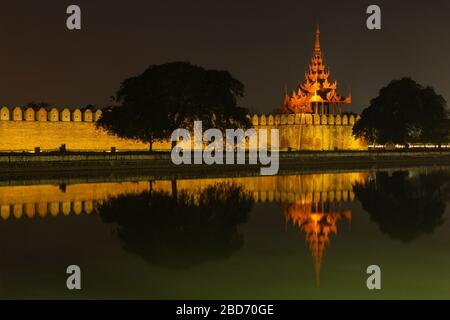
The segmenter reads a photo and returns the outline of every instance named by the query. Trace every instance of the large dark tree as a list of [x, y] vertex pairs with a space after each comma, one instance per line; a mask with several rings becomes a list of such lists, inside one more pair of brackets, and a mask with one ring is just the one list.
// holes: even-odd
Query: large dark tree
[[49, 103], [44, 101], [40, 102], [31, 101], [26, 104], [27, 109], [29, 107], [36, 111], [37, 111], [41, 108], [48, 108], [52, 105]]
[[376, 179], [370, 181], [365, 184], [355, 184], [354, 191], [357, 197], [361, 202], [363, 209], [369, 213], [372, 221], [376, 222], [379, 226], [381, 231], [387, 234], [393, 239], [405, 242], [411, 242], [422, 234], [431, 234], [436, 227], [443, 224], [446, 206], [450, 193], [450, 176], [448, 172], [441, 171], [425, 174], [410, 175], [408, 171], [398, 171], [391, 174], [384, 172], [376, 173]]
[[424, 87], [409, 78], [402, 78], [404, 79], [391, 81], [387, 86], [381, 89], [378, 96], [371, 100], [369, 107], [362, 112], [361, 118], [355, 125], [353, 129], [353, 133], [356, 137], [365, 139], [370, 143], [376, 143], [380, 144], [393, 143], [404, 144], [412, 142], [426, 142], [440, 144], [448, 140], [449, 130], [450, 129], [447, 117], [446, 102], [442, 96], [436, 93], [432, 87]]
[[243, 246], [243, 236], [238, 230], [238, 225], [247, 221], [248, 215], [253, 206], [253, 201], [250, 195], [244, 191], [242, 187], [232, 184], [220, 183], [205, 189], [201, 192], [191, 193], [183, 191], [169, 193], [160, 191], [151, 191], [142, 193], [138, 195], [125, 195], [113, 198], [103, 204], [97, 209], [103, 221], [117, 225], [117, 235], [125, 250], [138, 255], [148, 262], [155, 265], [173, 268], [184, 268], [197, 265], [206, 261], [226, 258]]
[[174, 62], [165, 64], [151, 66], [141, 75], [124, 80], [114, 99], [118, 105], [105, 110], [97, 125], [121, 137], [138, 139], [149, 143], [151, 148], [153, 142], [168, 139], [173, 131], [178, 128], [192, 129], [194, 120], [202, 120], [204, 129], [215, 127], [220, 129], [241, 127], [246, 128], [251, 125], [246, 116], [248, 110], [238, 105], [238, 99], [244, 96], [244, 85], [234, 78], [227, 71], [207, 70], [199, 66], [193, 65], [187, 62]]

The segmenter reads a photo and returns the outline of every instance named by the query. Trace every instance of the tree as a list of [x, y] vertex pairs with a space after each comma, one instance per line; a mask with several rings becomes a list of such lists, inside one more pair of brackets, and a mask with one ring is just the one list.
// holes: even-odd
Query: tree
[[87, 110], [89, 110], [96, 111], [94, 110], [98, 109], [96, 105], [92, 104], [88, 104], [86, 105], [80, 109], [83, 112]]
[[243, 97], [244, 91], [244, 85], [234, 78], [227, 71], [207, 70], [199, 66], [193, 65], [187, 62], [174, 62], [165, 64], [150, 66], [143, 74], [124, 80], [114, 99], [119, 105], [105, 109], [96, 125], [122, 137], [136, 139], [150, 143], [150, 150], [154, 141], [160, 141], [170, 138], [171, 133], [177, 128], [192, 129], [194, 121], [201, 120], [205, 129], [214, 127], [220, 129], [241, 127], [246, 128], [250, 126], [250, 121], [246, 116], [248, 111], [237, 104], [238, 99]]
[[376, 174], [376, 178], [364, 184], [358, 184], [354, 185], [354, 191], [364, 210], [370, 214], [371, 220], [378, 224], [381, 231], [387, 234], [393, 239], [405, 242], [411, 242], [423, 234], [431, 234], [436, 228], [444, 223], [445, 212], [450, 193], [450, 175], [445, 171], [437, 171], [432, 173], [410, 176], [409, 171], [396, 171], [390, 175], [386, 172], [380, 172]]
[[113, 224], [117, 226], [116, 233], [125, 250], [141, 257], [149, 263], [156, 265], [175, 269], [193, 267], [207, 261], [222, 259], [229, 257], [243, 246], [244, 240], [242, 233], [237, 229], [238, 225], [246, 222], [253, 205], [253, 201], [250, 194], [244, 191], [242, 187], [234, 184], [218, 183], [199, 192], [191, 193], [183, 190], [175, 194], [162, 191], [149, 191], [136, 195], [123, 195], [110, 199], [96, 209], [104, 222]]
[[44, 101], [42, 102], [38, 102], [32, 101], [28, 103], [27, 102], [26, 107], [29, 107], [36, 111], [38, 111], [41, 107], [45, 108], [49, 108], [51, 105], [50, 103]]
[[362, 138], [371, 143], [377, 143], [381, 144], [390, 143], [404, 144], [410, 142], [428, 142], [440, 144], [448, 140], [449, 129], [448, 120], [448, 114], [446, 108], [446, 101], [442, 96], [436, 93], [432, 87], [423, 87], [410, 78], [403, 78], [400, 80], [395, 80], [391, 82], [385, 87], [381, 89], [378, 96], [370, 101], [370, 106], [363, 110], [360, 120], [358, 120], [353, 129], [353, 134], [358, 138]]

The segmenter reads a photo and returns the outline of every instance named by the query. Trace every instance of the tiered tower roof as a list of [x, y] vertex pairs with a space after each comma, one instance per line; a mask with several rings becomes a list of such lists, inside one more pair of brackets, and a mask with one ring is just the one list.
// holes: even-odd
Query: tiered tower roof
[[309, 66], [308, 70], [305, 74], [305, 82], [299, 84], [297, 89], [293, 91], [291, 96], [289, 96], [286, 88], [282, 105], [280, 109], [280, 113], [318, 113], [318, 107], [321, 103], [323, 113], [323, 107], [325, 103], [329, 111], [331, 106], [334, 112], [334, 107], [340, 107], [341, 104], [351, 104], [351, 94], [344, 98], [336, 93], [337, 85], [337, 81], [329, 82], [330, 72], [326, 64], [321, 50], [320, 37], [320, 30], [317, 26], [313, 57]]

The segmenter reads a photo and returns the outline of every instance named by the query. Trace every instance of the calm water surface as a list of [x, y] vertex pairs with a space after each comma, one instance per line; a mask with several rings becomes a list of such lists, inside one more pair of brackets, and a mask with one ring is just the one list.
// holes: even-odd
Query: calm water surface
[[[154, 181], [84, 182], [51, 181], [46, 183], [13, 181], [0, 185], [0, 298], [78, 298], [243, 299], [428, 298], [450, 298], [450, 169], [418, 168], [405, 170], [305, 174], [288, 176]], [[73, 292], [66, 289], [66, 267], [73, 263], [82, 268], [82, 291]], [[382, 272], [382, 291], [369, 291], [366, 286], [366, 268], [373, 264], [380, 265]]]

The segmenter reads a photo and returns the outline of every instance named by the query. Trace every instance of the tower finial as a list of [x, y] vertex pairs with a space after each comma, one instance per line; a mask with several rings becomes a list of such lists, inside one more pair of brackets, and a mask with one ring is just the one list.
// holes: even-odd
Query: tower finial
[[316, 30], [316, 35], [315, 46], [314, 50], [316, 53], [320, 53], [321, 52], [320, 41], [320, 28], [318, 23]]

